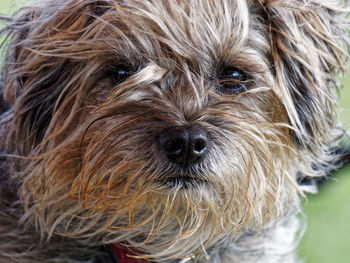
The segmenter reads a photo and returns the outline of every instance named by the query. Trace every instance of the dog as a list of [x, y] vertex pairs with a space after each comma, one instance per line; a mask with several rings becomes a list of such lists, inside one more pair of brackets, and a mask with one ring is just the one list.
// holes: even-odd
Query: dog
[[1, 19], [7, 23], [0, 33], [5, 40], [2, 46], [4, 56], [1, 77], [2, 92], [0, 126], [0, 262], [207, 262], [215, 263], [280, 262], [299, 262], [295, 249], [305, 229], [299, 203], [314, 186], [304, 183], [310, 179], [325, 177], [340, 159], [335, 152], [344, 133], [337, 116], [337, 73], [345, 71], [348, 49], [346, 10], [347, 2], [332, 0], [218, 0], [40, 0], [17, 11], [13, 16]]

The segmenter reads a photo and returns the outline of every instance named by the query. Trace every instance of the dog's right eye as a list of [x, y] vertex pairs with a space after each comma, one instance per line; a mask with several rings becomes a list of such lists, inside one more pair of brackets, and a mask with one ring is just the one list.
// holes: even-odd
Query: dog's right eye
[[131, 70], [124, 66], [119, 66], [112, 70], [111, 74], [111, 78], [113, 82], [115, 85], [119, 84], [125, 80], [132, 75], [133, 72]]

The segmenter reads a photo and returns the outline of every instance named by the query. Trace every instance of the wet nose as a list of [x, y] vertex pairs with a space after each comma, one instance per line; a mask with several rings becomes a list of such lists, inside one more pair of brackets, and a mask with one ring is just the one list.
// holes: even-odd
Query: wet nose
[[160, 134], [159, 141], [160, 149], [167, 157], [171, 162], [175, 163], [184, 167], [187, 167], [201, 159], [207, 150], [209, 141], [207, 134], [204, 129], [198, 126], [175, 126], [165, 130]]

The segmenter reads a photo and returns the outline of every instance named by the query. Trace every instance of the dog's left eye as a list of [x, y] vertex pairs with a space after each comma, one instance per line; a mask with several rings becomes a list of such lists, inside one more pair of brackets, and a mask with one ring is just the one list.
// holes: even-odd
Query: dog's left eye
[[219, 78], [219, 83], [217, 86], [219, 92], [225, 94], [236, 94], [241, 92], [247, 89], [248, 83], [248, 78], [247, 74], [236, 68], [226, 68], [228, 69], [224, 69]]
[[119, 66], [112, 70], [111, 74], [111, 78], [113, 82], [115, 85], [119, 84], [125, 80], [132, 75], [132, 71], [126, 67], [123, 66]]

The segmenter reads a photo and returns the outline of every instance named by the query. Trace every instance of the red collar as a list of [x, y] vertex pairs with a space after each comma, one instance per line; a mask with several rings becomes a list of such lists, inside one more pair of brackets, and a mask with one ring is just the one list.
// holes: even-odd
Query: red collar
[[134, 258], [135, 254], [133, 252], [126, 249], [120, 246], [112, 244], [113, 245], [109, 245], [109, 248], [112, 254], [115, 263], [147, 263], [147, 261], [143, 259]]

